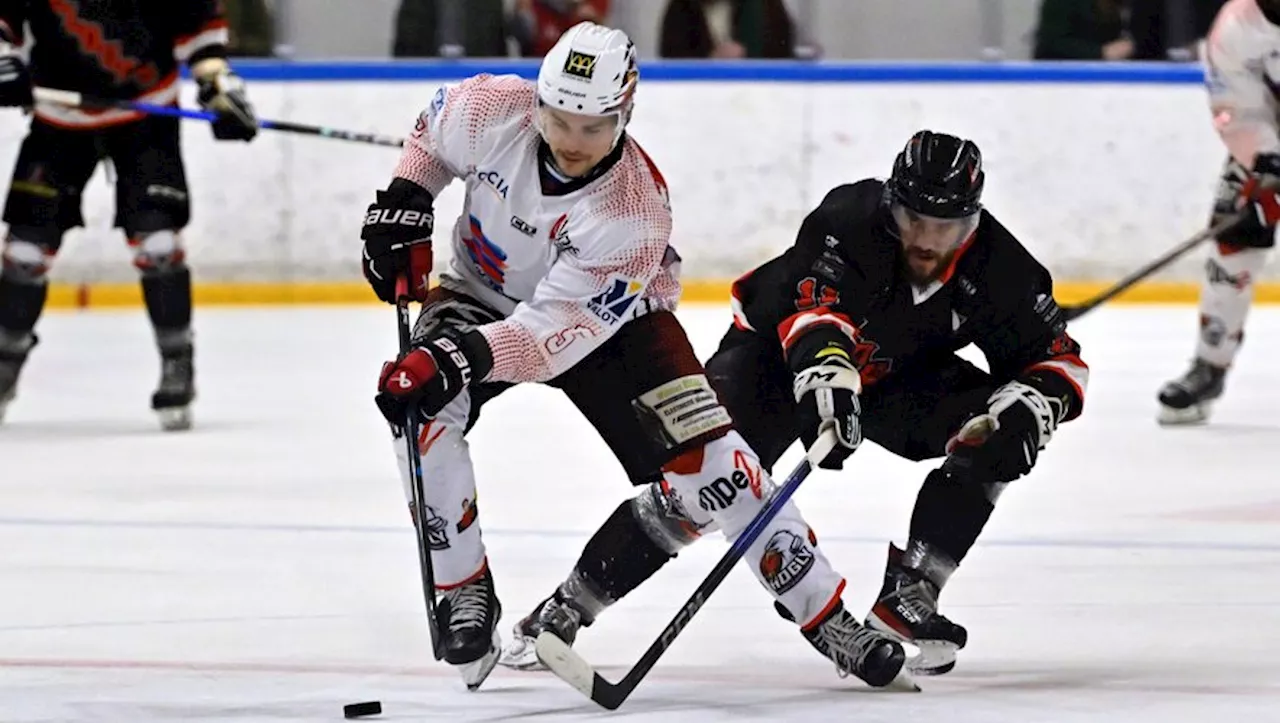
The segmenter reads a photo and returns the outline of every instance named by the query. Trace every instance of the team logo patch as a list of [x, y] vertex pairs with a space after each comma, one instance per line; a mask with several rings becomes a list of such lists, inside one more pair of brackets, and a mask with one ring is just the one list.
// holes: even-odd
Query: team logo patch
[[[426, 535], [429, 548], [438, 551], [449, 549], [451, 545], [447, 532], [448, 523], [446, 519], [438, 514], [432, 507], [424, 505], [426, 512]], [[414, 508], [410, 506], [411, 517], [413, 517], [416, 525], [417, 521]]]
[[783, 530], [777, 532], [769, 539], [759, 565], [760, 570], [765, 580], [774, 591], [780, 595], [794, 588], [803, 577], [813, 567], [815, 560], [814, 552], [804, 539], [789, 531]]
[[590, 299], [587, 306], [590, 311], [608, 324], [617, 323], [632, 307], [644, 288], [643, 284], [637, 281], [615, 276], [610, 279], [609, 284], [606, 289]]
[[590, 80], [593, 76], [598, 57], [577, 51], [571, 50], [566, 60], [563, 70], [566, 74], [575, 77]]
[[464, 499], [462, 503], [462, 516], [456, 524], [456, 532], [461, 533], [467, 529], [477, 520], [478, 512], [475, 499]]

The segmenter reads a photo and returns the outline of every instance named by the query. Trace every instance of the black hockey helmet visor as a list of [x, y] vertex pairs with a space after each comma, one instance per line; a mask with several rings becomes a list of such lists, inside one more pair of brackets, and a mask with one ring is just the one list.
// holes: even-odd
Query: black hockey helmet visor
[[924, 130], [915, 133], [896, 158], [891, 176], [887, 184], [890, 209], [905, 245], [944, 253], [962, 243], [976, 228], [981, 210], [981, 197], [985, 179], [980, 151], [973, 142], [950, 135]]

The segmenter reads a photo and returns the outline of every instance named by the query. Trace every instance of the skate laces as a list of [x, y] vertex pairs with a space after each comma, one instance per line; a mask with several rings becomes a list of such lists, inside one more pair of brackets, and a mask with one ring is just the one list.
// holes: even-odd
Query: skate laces
[[479, 582], [444, 591], [444, 596], [449, 602], [449, 628], [451, 632], [464, 629], [484, 626], [489, 612], [489, 588], [485, 582]]
[[937, 599], [930, 586], [925, 580], [918, 580], [904, 585], [900, 585], [895, 592], [899, 602], [898, 605], [917, 618], [920, 623], [925, 622], [935, 615], [937, 610]]
[[889, 639], [879, 633], [863, 626], [845, 611], [818, 627], [817, 641], [825, 648], [824, 652], [836, 665], [838, 675], [843, 678], [862, 669], [867, 655], [879, 644]]
[[530, 617], [522, 627], [522, 634], [535, 638], [542, 630], [551, 631], [567, 643], [572, 643], [577, 631], [581, 624], [581, 614], [568, 603], [564, 602], [554, 596], [547, 599], [534, 615]]
[[168, 390], [185, 388], [192, 376], [192, 362], [190, 357], [185, 356], [163, 357], [161, 375], [161, 388]]

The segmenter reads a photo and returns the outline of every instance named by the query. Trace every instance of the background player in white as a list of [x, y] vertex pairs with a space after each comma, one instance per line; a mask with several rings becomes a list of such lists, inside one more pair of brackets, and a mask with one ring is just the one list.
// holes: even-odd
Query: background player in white
[[1244, 204], [1251, 204], [1256, 212], [1217, 239], [1206, 263], [1199, 313], [1200, 335], [1191, 369], [1183, 376], [1166, 384], [1159, 392], [1160, 423], [1178, 424], [1206, 422], [1213, 402], [1223, 393], [1225, 376], [1243, 341], [1245, 318], [1253, 298], [1254, 282], [1275, 242], [1275, 227], [1280, 218], [1280, 204], [1275, 189], [1280, 183], [1280, 138], [1276, 90], [1280, 85], [1280, 0], [1231, 0], [1221, 9], [1207, 38], [1204, 53], [1206, 81], [1214, 124], [1229, 153], [1219, 185], [1211, 224], [1215, 224], [1235, 213]]
[[[441, 605], [447, 662], [459, 666], [468, 687], [478, 687], [497, 661], [499, 604], [477, 521], [476, 484], [466, 434], [485, 402], [517, 382], [542, 382], [563, 390], [601, 435], [641, 492], [620, 505], [586, 548], [573, 576], [559, 588], [588, 617], [627, 593], [704, 532], [718, 528], [732, 539], [753, 519], [774, 486], [721, 407], [672, 309], [678, 299], [677, 256], [668, 244], [672, 221], [664, 181], [652, 161], [626, 132], [638, 76], [633, 45], [623, 32], [584, 22], [568, 31], [543, 61], [536, 85], [517, 78], [480, 75], [441, 90], [420, 118], [391, 183], [369, 208], [363, 232], [365, 275], [380, 298], [392, 302], [396, 277], [407, 273], [424, 305], [414, 331], [414, 349], [383, 368], [377, 402], [394, 428], [414, 409], [425, 422], [419, 440], [429, 517], [426, 521]], [[904, 664], [901, 645], [858, 624], [840, 602], [844, 581], [829, 565], [793, 503], [788, 505], [745, 555], [746, 562], [822, 653], [874, 685], [889, 684]], [[433, 199], [455, 177], [467, 184], [464, 210], [451, 232], [453, 257], [439, 287], [428, 291]], [[603, 571], [625, 549], [634, 569]], [[565, 440], [564, 457], [572, 460], [577, 440]], [[541, 624], [535, 615], [522, 630]]]

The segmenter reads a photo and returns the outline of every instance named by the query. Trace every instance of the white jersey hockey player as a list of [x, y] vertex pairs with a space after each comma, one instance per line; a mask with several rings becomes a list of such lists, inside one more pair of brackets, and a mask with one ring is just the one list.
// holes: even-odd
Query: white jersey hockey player
[[1245, 220], [1218, 237], [1205, 266], [1199, 313], [1200, 334], [1192, 366], [1185, 375], [1166, 384], [1159, 392], [1159, 421], [1167, 425], [1206, 422], [1212, 404], [1224, 391], [1225, 376], [1243, 341], [1245, 319], [1253, 297], [1255, 279], [1275, 242], [1275, 229], [1280, 217], [1280, 203], [1275, 190], [1280, 184], [1280, 110], [1275, 89], [1280, 88], [1280, 0], [1230, 0], [1220, 11], [1204, 45], [1205, 77], [1214, 124], [1229, 153], [1218, 188], [1211, 224], [1218, 224], [1247, 204], [1254, 210]]
[[[382, 369], [376, 402], [397, 430], [411, 409], [424, 421], [419, 441], [429, 519], [425, 519], [438, 589], [446, 661], [459, 667], [468, 687], [477, 688], [496, 662], [501, 645], [495, 625], [501, 611], [480, 531], [475, 478], [466, 435], [484, 403], [515, 383], [540, 382], [561, 389], [612, 449], [640, 493], [620, 505], [586, 549], [553, 607], [585, 624], [702, 534], [717, 528], [733, 539], [760, 510], [774, 486], [716, 398], [680, 324], [671, 311], [679, 294], [666, 186], [655, 165], [626, 131], [638, 78], [634, 46], [623, 32], [585, 22], [569, 30], [543, 61], [536, 84], [513, 77], [478, 76], [441, 90], [420, 118], [390, 185], [368, 209], [363, 232], [365, 276], [381, 299], [393, 302], [396, 278], [407, 274], [424, 306], [415, 328], [413, 349]], [[843, 668], [878, 686], [890, 683], [904, 663], [903, 649], [896, 642], [861, 627], [839, 602], [844, 580], [832, 569], [793, 503], [788, 505], [744, 556], [751, 568], [813, 645]], [[453, 178], [466, 184], [465, 209], [450, 233], [454, 256], [438, 287], [428, 290], [433, 200]], [[573, 460], [577, 442], [569, 439], [559, 454]], [[527, 632], [541, 621], [527, 619], [517, 631]]]

